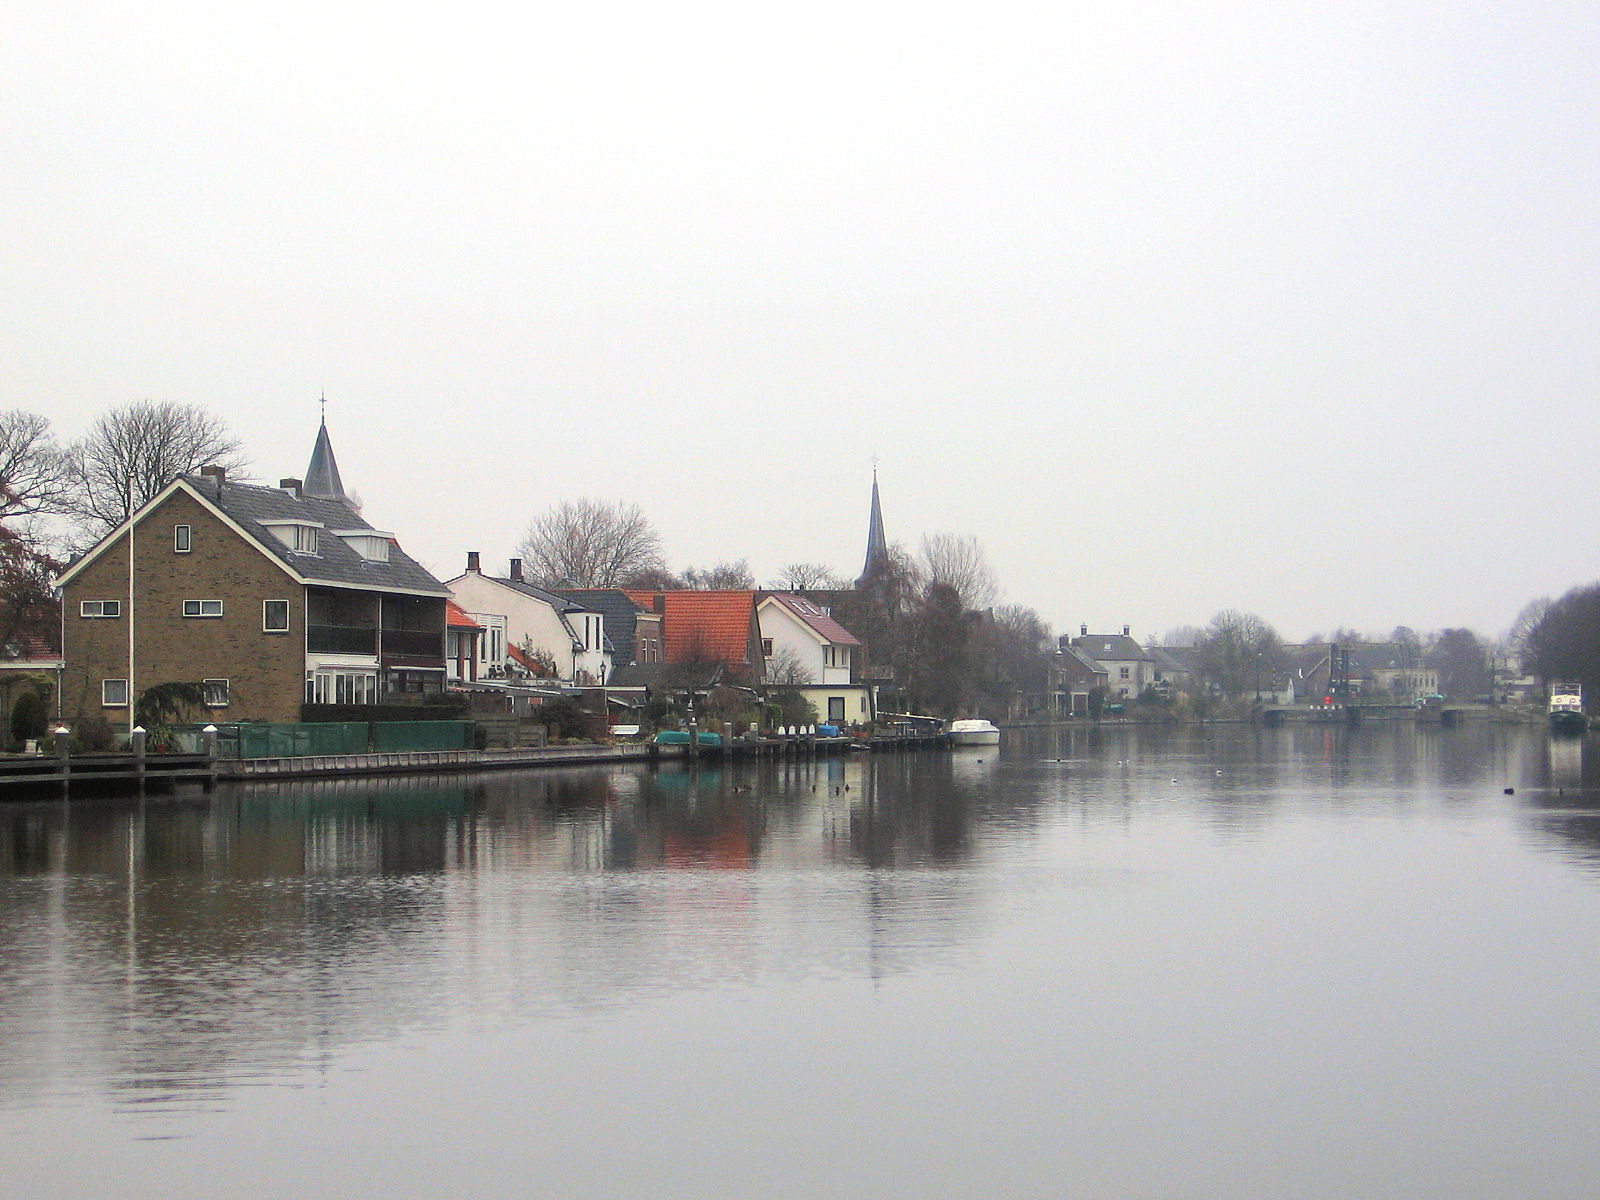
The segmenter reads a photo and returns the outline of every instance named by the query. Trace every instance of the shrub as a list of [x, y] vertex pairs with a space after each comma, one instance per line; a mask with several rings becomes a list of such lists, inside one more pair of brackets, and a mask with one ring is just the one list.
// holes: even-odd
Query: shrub
[[111, 749], [115, 742], [115, 735], [109, 722], [103, 715], [93, 714], [83, 718], [77, 723], [73, 739], [78, 750], [85, 752], [103, 752]]
[[13, 740], [20, 743], [32, 739], [42, 738], [47, 731], [48, 715], [45, 703], [42, 698], [32, 691], [27, 691], [20, 696], [12, 710], [10, 722], [10, 732]]

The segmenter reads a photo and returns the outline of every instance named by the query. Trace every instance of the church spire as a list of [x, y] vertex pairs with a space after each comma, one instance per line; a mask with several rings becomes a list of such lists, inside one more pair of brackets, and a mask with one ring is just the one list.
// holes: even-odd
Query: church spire
[[888, 553], [881, 510], [876, 467], [874, 462], [868, 535], [865, 560], [858, 585], [871, 577], [875, 571], [887, 561]]
[[324, 415], [306, 473], [303, 488], [305, 495], [321, 499], [326, 499], [349, 503], [349, 498], [345, 493], [325, 422], [325, 399], [323, 399]]

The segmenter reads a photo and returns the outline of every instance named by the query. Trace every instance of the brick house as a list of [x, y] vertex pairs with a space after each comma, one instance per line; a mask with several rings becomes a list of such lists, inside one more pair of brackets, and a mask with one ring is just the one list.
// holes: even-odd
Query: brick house
[[61, 575], [63, 660], [61, 712], [70, 722], [98, 712], [114, 726], [128, 726], [131, 700], [150, 685], [165, 682], [203, 682], [212, 720], [298, 721], [304, 704], [369, 704], [443, 691], [448, 590], [383, 532], [366, 523], [344, 493], [324, 426], [320, 431], [306, 480], [284, 479], [278, 488], [230, 482], [219, 468], [177, 478]]

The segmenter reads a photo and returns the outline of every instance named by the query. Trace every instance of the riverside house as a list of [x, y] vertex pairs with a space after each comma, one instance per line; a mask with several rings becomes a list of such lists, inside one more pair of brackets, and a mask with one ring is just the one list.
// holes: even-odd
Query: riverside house
[[176, 479], [63, 573], [63, 714], [69, 721], [100, 713], [115, 727], [128, 727], [131, 701], [150, 685], [166, 682], [203, 683], [212, 721], [295, 721], [302, 719], [302, 704], [378, 704], [439, 693], [444, 687], [447, 588], [403, 551], [392, 534], [371, 527], [345, 495], [325, 425], [321, 426], [305, 480], [283, 479], [277, 488], [229, 481], [219, 467]]

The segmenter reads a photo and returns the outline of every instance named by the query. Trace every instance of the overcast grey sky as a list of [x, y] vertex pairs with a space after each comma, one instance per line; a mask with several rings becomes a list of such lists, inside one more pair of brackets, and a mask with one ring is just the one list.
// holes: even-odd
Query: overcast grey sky
[[860, 568], [872, 458], [878, 456], [889, 538], [914, 544], [923, 532], [975, 533], [985, 542], [1009, 601], [1031, 605], [1058, 628], [1132, 626], [1139, 637], [1235, 607], [1257, 611], [1290, 639], [1335, 626], [1505, 629], [1526, 600], [1598, 578], [1596, 404], [1600, 360], [1600, 9], [1591, 3], [1113, 4], [506, 5], [7, 4], [0, 48], [1, 406], [43, 412], [70, 438], [115, 402], [152, 398], [208, 406], [243, 439], [260, 480], [303, 472], [323, 390], [342, 471], [374, 521], [445, 578], [475, 549], [503, 561], [533, 514], [582, 495], [637, 501], [658, 524], [674, 566], [747, 556], [763, 580], [794, 559]]

